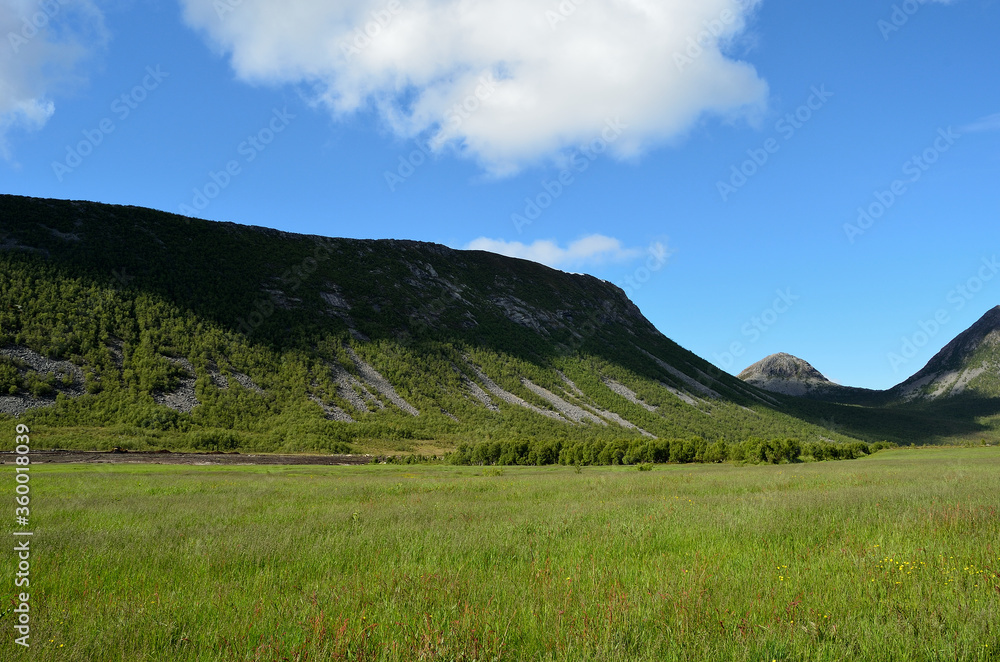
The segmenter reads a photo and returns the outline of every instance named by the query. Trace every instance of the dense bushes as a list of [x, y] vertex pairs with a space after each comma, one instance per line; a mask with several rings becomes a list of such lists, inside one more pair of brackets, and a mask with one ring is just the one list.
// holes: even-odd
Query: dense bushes
[[628, 465], [659, 463], [714, 463], [727, 461], [752, 464], [797, 462], [802, 460], [853, 459], [896, 445], [883, 442], [874, 445], [861, 442], [842, 444], [823, 441], [802, 443], [792, 438], [763, 439], [752, 437], [742, 442], [729, 443], [723, 440], [709, 443], [698, 436], [689, 439], [655, 440], [620, 439], [611, 441], [593, 440], [578, 442], [539, 441], [535, 440], [481, 442], [473, 444], [463, 443], [447, 458], [452, 464], [469, 465]]
[[888, 442], [879, 442], [872, 444], [857, 442], [842, 444], [835, 444], [824, 442], [812, 442], [807, 444], [803, 450], [803, 454], [807, 455], [818, 461], [830, 459], [836, 460], [843, 459], [855, 459], [884, 449], [897, 447], [897, 444]]

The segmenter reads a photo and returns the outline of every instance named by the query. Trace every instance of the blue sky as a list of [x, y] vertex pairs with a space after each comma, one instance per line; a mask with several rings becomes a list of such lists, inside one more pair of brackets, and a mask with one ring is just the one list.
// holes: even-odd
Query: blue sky
[[368, 0], [267, 2], [263, 0], [1, 0], [0, 16], [0, 190], [7, 193], [134, 205], [326, 236], [414, 239], [515, 254], [618, 282], [664, 334], [733, 373], [775, 351], [794, 353], [842, 384], [885, 389], [914, 373], [941, 347], [1000, 301], [1000, 185], [1000, 46], [1000, 4], [995, 0], [800, 3], [786, 0], [630, 0]]

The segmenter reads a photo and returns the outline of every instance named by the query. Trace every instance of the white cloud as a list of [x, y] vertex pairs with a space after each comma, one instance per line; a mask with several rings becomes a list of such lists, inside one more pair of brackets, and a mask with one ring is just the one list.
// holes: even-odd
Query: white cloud
[[238, 77], [250, 82], [305, 84], [315, 100], [339, 116], [373, 106], [391, 129], [401, 137], [428, 136], [439, 149], [448, 143], [495, 173], [505, 173], [597, 138], [608, 119], [619, 118], [631, 128], [612, 148], [618, 157], [632, 156], [655, 144], [685, 133], [704, 112], [730, 117], [762, 110], [768, 90], [752, 66], [726, 55], [727, 49], [745, 31], [747, 18], [761, 0], [336, 0], [181, 0], [186, 21], [229, 58]]
[[620, 240], [598, 234], [594, 234], [572, 241], [565, 249], [552, 240], [540, 240], [527, 244], [483, 237], [474, 240], [465, 246], [465, 250], [482, 250], [541, 263], [554, 268], [631, 260], [641, 255], [642, 250], [625, 248]]
[[12, 129], [36, 130], [42, 127], [56, 111], [52, 96], [81, 82], [80, 66], [94, 51], [104, 46], [108, 39], [101, 11], [89, 0], [1, 0], [0, 5], [0, 36], [4, 43], [0, 44], [0, 156], [10, 159], [7, 136]]
[[1000, 113], [996, 113], [979, 119], [968, 125], [964, 126], [959, 129], [960, 133], [973, 132], [980, 132], [1000, 130]]

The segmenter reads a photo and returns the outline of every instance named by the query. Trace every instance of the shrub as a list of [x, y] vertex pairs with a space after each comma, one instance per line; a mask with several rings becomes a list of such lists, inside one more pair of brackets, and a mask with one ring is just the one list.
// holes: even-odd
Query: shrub
[[242, 446], [242, 440], [239, 434], [230, 430], [210, 430], [191, 433], [190, 438], [192, 447], [198, 450], [229, 451], [233, 451]]

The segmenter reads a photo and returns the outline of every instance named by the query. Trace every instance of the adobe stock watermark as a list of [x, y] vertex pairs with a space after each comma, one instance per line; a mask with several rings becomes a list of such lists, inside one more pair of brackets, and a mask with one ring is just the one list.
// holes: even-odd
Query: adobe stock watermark
[[667, 241], [656, 241], [647, 246], [646, 258], [642, 264], [634, 270], [632, 274], [624, 278], [617, 284], [626, 294], [630, 298], [652, 279], [652, 277], [666, 266], [670, 258], [677, 252], [669, 247]]
[[887, 19], [880, 19], [876, 25], [883, 37], [884, 41], [888, 42], [891, 35], [899, 30], [907, 24], [911, 17], [915, 15], [922, 7], [934, 0], [904, 0], [904, 2], [892, 5], [892, 11]]
[[[460, 128], [464, 122], [481, 109], [483, 105], [495, 92], [498, 84], [492, 71], [481, 76], [474, 90], [443, 113], [442, 132], [449, 131], [453, 132]], [[397, 187], [413, 176], [417, 169], [433, 157], [434, 149], [430, 141], [416, 140], [414, 144], [418, 147], [405, 155], [400, 155], [395, 171], [386, 170], [383, 175], [390, 192], [395, 192]]]
[[943, 327], [951, 321], [951, 314], [958, 313], [982, 291], [987, 283], [991, 282], [1000, 272], [1000, 262], [995, 254], [988, 258], [983, 258], [975, 274], [948, 292], [945, 302], [951, 306], [940, 308], [926, 320], [922, 320], [917, 323], [917, 330], [901, 338], [899, 351], [887, 353], [887, 359], [895, 372], [899, 371], [900, 366], [904, 365], [917, 356], [920, 350], [939, 334]]
[[[83, 139], [74, 145], [66, 145], [66, 157], [61, 161], [53, 161], [51, 166], [58, 181], [62, 183], [66, 175], [70, 174], [105, 141], [106, 137], [115, 131], [117, 125], [112, 117], [106, 117], [97, 123], [95, 128], [82, 130]], [[146, 74], [138, 85], [116, 98], [110, 105], [110, 111], [117, 117], [119, 122], [126, 121], [139, 106], [148, 98], [150, 93], [156, 90], [170, 74], [163, 71], [158, 64], [155, 69], [151, 66], [145, 67]]]
[[562, 0], [552, 9], [546, 10], [545, 16], [552, 32], [556, 31], [561, 23], [567, 21], [586, 0]]
[[570, 167], [563, 169], [554, 179], [541, 181], [542, 192], [524, 199], [525, 204], [521, 212], [512, 213], [510, 218], [518, 234], [523, 233], [523, 228], [539, 219], [542, 215], [576, 180], [576, 175], [585, 172], [593, 162], [618, 140], [629, 125], [624, 123], [618, 117], [614, 119], [607, 119], [599, 137], [579, 147], [569, 160]]
[[382, 33], [386, 29], [391, 25], [393, 18], [401, 12], [403, 7], [399, 0], [390, 0], [383, 9], [375, 10], [370, 13], [371, 20], [367, 22], [362, 26], [355, 27], [353, 38], [349, 41], [342, 41], [340, 47], [342, 52], [348, 60], [360, 54], [372, 44]]
[[13, 609], [14, 631], [21, 636], [15, 639], [15, 644], [28, 648], [30, 635], [30, 594], [25, 589], [30, 588], [31, 574], [31, 537], [33, 533], [29, 528], [30, 502], [30, 430], [25, 424], [18, 424], [15, 428], [15, 499], [15, 520], [17, 527], [12, 534], [18, 543], [13, 546], [17, 561], [14, 586], [22, 591], [11, 600], [15, 605]]
[[[711, 48], [718, 40], [724, 34], [737, 23], [738, 15], [728, 8], [722, 10], [717, 18], [703, 20], [702, 25], [703, 29], [696, 34], [687, 38], [687, 45], [683, 51], [675, 51], [673, 58], [677, 70], [682, 72], [704, 54], [705, 50]], [[739, 3], [741, 10], [747, 8], [747, 2], [743, 1]]]
[[25, 46], [42, 31], [49, 26], [51, 22], [61, 11], [62, 6], [70, 0], [46, 0], [39, 3], [39, 10], [21, 18], [22, 26], [19, 32], [12, 31], [8, 33], [8, 38], [13, 54], [19, 54], [21, 47]]
[[[778, 138], [771, 136], [758, 148], [751, 148], [746, 151], [748, 159], [730, 168], [730, 175], [727, 181], [719, 180], [715, 185], [723, 202], [727, 202], [732, 195], [736, 193], [770, 161], [771, 157], [779, 152], [782, 144]], [[802, 105], [787, 114], [775, 123], [774, 130], [785, 142], [790, 140], [813, 118], [815, 113], [824, 107], [834, 94], [826, 89], [826, 85], [812, 86], [810, 95]]]
[[[677, 252], [669, 248], [665, 240], [652, 242], [648, 247], [646, 260], [628, 277], [618, 284], [629, 297], [649, 282], [654, 274], [659, 273], [668, 262], [670, 257]], [[559, 349], [565, 355], [570, 355], [578, 351], [590, 340], [595, 337], [606, 323], [607, 311], [599, 307], [587, 308], [587, 314], [581, 322], [574, 317], [574, 328], [575, 332]], [[632, 288], [630, 294], [627, 288]]]
[[208, 171], [208, 181], [203, 186], [194, 188], [190, 205], [180, 204], [180, 214], [187, 216], [195, 216], [206, 209], [243, 171], [243, 164], [250, 164], [285, 130], [296, 116], [288, 112], [287, 108], [280, 110], [274, 108], [268, 122], [256, 133], [249, 136], [236, 147], [237, 154], [243, 157], [242, 164], [239, 159], [231, 159], [218, 171]]
[[791, 293], [791, 288], [776, 289], [776, 296], [771, 305], [759, 314], [754, 316], [740, 328], [741, 335], [748, 339], [744, 342], [740, 341], [733, 341], [725, 352], [714, 354], [715, 361], [725, 370], [729, 370], [737, 359], [746, 354], [747, 346], [756, 343], [766, 333], [777, 324], [782, 315], [788, 312], [801, 297]]
[[215, 10], [220, 21], [225, 19], [226, 17], [244, 4], [244, 0], [213, 0], [213, 7]]
[[907, 178], [894, 180], [887, 188], [873, 192], [874, 201], [865, 206], [857, 207], [858, 217], [854, 223], [844, 223], [843, 229], [849, 242], [853, 244], [858, 236], [864, 235], [909, 189], [909, 185], [916, 183], [956, 142], [962, 136], [949, 127], [945, 129], [939, 129], [938, 134], [933, 143], [919, 154], [913, 156], [902, 165], [902, 172]]
[[[334, 252], [335, 246], [332, 240], [317, 239], [312, 255], [307, 255], [298, 265], [287, 270], [277, 279], [285, 289], [280, 294], [284, 296], [296, 293], [299, 289], [317, 270], [320, 264], [330, 258]], [[235, 321], [237, 327], [248, 337], [254, 333], [275, 311], [282, 303], [279, 293], [274, 292], [268, 297], [262, 297], [254, 302], [254, 310], [245, 317], [238, 317]]]

